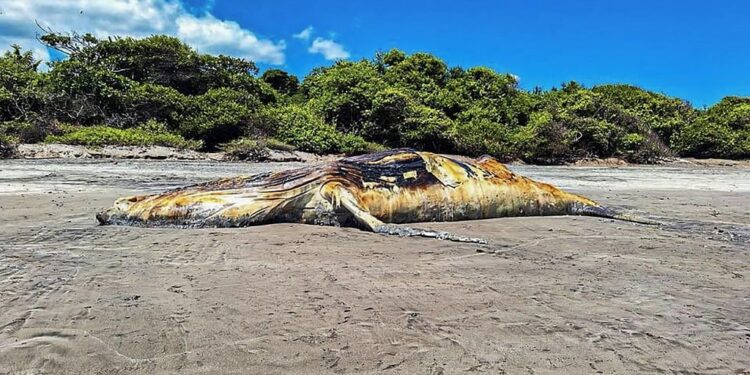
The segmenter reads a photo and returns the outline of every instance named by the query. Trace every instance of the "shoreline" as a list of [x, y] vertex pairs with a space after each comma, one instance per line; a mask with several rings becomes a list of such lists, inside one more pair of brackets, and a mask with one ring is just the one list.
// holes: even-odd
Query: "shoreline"
[[[59, 144], [19, 144], [15, 155], [8, 159], [77, 159], [156, 160], [213, 161], [266, 162], [294, 162], [313, 163], [331, 161], [344, 156], [335, 154], [321, 155], [298, 151], [269, 150], [269, 155], [261, 160], [233, 160], [226, 157], [226, 153], [220, 151], [214, 152], [204, 152], [160, 146], [122, 146], [110, 145], [99, 147]], [[679, 158], [664, 159], [652, 164], [631, 163], [619, 158], [602, 158], [583, 159], [572, 162], [552, 165], [576, 167], [606, 167], [653, 166], [678, 167], [715, 167], [750, 168], [750, 160]], [[505, 164], [514, 165], [546, 165], [529, 163], [519, 160], [514, 160]]]

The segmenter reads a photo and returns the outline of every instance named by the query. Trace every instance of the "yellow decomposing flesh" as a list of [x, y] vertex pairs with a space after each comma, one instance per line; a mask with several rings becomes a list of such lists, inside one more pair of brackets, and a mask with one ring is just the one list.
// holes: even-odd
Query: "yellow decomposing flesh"
[[476, 159], [400, 149], [342, 159], [323, 165], [251, 176], [228, 178], [169, 191], [161, 194], [121, 198], [112, 207], [96, 216], [102, 224], [123, 224], [153, 226], [165, 225], [199, 227], [211, 226], [222, 227], [248, 226], [276, 222], [291, 222], [332, 225], [355, 225], [377, 232], [405, 235], [414, 235], [472, 242], [482, 241], [441, 232], [414, 229], [391, 225], [399, 223], [464, 220], [516, 216], [579, 214], [616, 217], [614, 213], [587, 199], [513, 173], [497, 160], [486, 156]]

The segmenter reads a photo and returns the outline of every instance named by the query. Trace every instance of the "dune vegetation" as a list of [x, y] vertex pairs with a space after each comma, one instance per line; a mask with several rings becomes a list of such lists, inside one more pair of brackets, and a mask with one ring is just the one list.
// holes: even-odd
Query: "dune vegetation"
[[16, 143], [56, 142], [94, 146], [107, 144], [160, 145], [203, 150], [229, 149], [239, 158], [257, 153], [262, 148], [275, 145], [309, 152], [354, 154], [395, 147], [412, 147], [423, 150], [472, 155], [489, 154], [504, 160], [519, 159], [533, 163], [561, 163], [587, 158], [618, 157], [633, 162], [649, 163], [670, 156], [750, 158], [750, 98], [727, 97], [709, 108], [695, 108], [687, 101], [624, 84], [615, 84], [587, 87], [571, 81], [549, 90], [522, 90], [516, 77], [484, 67], [451, 67], [434, 55], [393, 50], [359, 61], [342, 61], [312, 70], [303, 80], [276, 68], [261, 73], [253, 62], [231, 57], [200, 54], [176, 38], [166, 36], [97, 39], [90, 35], [45, 34], [39, 40], [68, 56], [43, 70], [31, 54], [16, 46], [0, 58], [0, 156], [10, 156]]

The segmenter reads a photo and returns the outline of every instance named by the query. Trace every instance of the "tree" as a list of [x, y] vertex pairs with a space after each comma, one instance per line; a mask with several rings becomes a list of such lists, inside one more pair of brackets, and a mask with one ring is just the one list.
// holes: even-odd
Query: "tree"
[[187, 138], [202, 140], [208, 148], [212, 148], [219, 144], [243, 136], [247, 128], [252, 126], [252, 113], [259, 109], [260, 103], [258, 99], [243, 92], [227, 88], [211, 89], [204, 94], [190, 99], [187, 114], [179, 122], [179, 133]]
[[309, 101], [311, 107], [322, 114], [326, 122], [332, 124], [341, 131], [358, 133], [367, 122], [367, 114], [372, 108], [372, 101], [376, 93], [386, 86], [376, 68], [370, 61], [364, 60], [358, 62], [340, 61], [329, 67], [315, 70], [304, 79], [302, 89]]
[[88, 66], [98, 66], [136, 82], [149, 83], [173, 88], [186, 95], [200, 95], [212, 88], [227, 87], [238, 89], [248, 81], [252, 81], [258, 70], [254, 63], [243, 59], [220, 55], [216, 56], [200, 54], [174, 36], [156, 35], [141, 39], [128, 37], [122, 38], [118, 37], [99, 40], [88, 34], [81, 36], [72, 36], [50, 33], [39, 38], [46, 44], [67, 54], [69, 61], [76, 61]]
[[296, 76], [288, 74], [287, 72], [277, 69], [270, 69], [265, 71], [261, 77], [261, 80], [268, 84], [277, 91], [287, 96], [294, 95], [299, 89], [299, 82]]
[[421, 103], [432, 106], [441, 88], [444, 87], [448, 79], [448, 70], [446, 64], [441, 60], [432, 55], [425, 53], [416, 53], [402, 59], [399, 51], [392, 51], [388, 54], [398, 56], [389, 60], [395, 64], [387, 66], [383, 77], [388, 84], [399, 88], [413, 97], [418, 98]]
[[698, 119], [684, 127], [673, 137], [672, 147], [683, 156], [708, 157], [741, 158], [750, 157], [750, 98], [730, 97], [725, 97], [720, 102], [701, 113]]
[[37, 70], [40, 62], [34, 59], [30, 51], [23, 52], [20, 46], [13, 45], [11, 50], [4, 53], [0, 58], [0, 121], [17, 119], [28, 121], [33, 111], [38, 109], [41, 100], [40, 87], [40, 76]]

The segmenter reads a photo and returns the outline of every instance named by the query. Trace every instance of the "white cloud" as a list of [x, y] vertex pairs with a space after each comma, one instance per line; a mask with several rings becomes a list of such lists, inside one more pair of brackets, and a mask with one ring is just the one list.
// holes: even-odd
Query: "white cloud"
[[309, 40], [313, 33], [314, 29], [312, 26], [308, 26], [308, 27], [296, 34], [293, 34], [293, 37], [297, 39], [304, 40]]
[[275, 43], [268, 40], [260, 40], [251, 32], [241, 27], [238, 23], [231, 21], [222, 21], [209, 14], [197, 18], [189, 13], [176, 18], [177, 30], [177, 36], [183, 41], [199, 50], [207, 53], [231, 55], [274, 64], [284, 64], [284, 50], [286, 46], [283, 40]]
[[345, 59], [349, 57], [350, 53], [344, 49], [342, 45], [331, 40], [318, 37], [319, 38], [315, 38], [312, 44], [308, 50], [311, 53], [320, 53], [328, 60]]
[[283, 64], [286, 45], [283, 40], [275, 41], [259, 38], [249, 30], [242, 28], [237, 22], [218, 19], [207, 10], [212, 1], [206, 2], [207, 6], [201, 15], [195, 15], [189, 12], [184, 4], [178, 0], [111, 0], [107, 1], [87, 0], [36, 0], [32, 1], [0, 0], [0, 50], [6, 50], [13, 42], [33, 51], [36, 57], [46, 61], [49, 57], [48, 51], [34, 38], [40, 31], [35, 24], [35, 20], [44, 26], [58, 32], [68, 32], [74, 30], [81, 33], [89, 32], [100, 38], [114, 35], [123, 36], [144, 37], [155, 34], [164, 34], [177, 36], [200, 52], [229, 55], [272, 64]]

